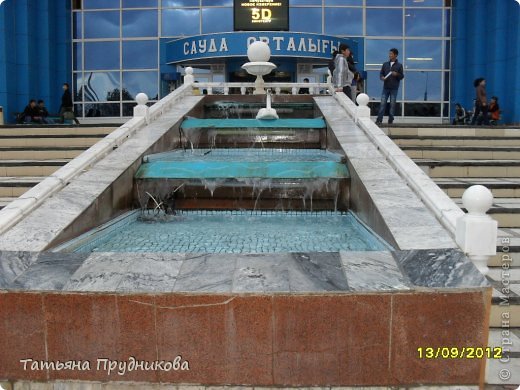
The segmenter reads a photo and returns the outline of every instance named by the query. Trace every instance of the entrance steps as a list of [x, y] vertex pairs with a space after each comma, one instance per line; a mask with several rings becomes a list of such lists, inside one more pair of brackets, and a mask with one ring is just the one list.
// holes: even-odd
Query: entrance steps
[[65, 164], [114, 130], [115, 127], [99, 126], [3, 126], [0, 129], [0, 209], [4, 207], [12, 200], [21, 195]]

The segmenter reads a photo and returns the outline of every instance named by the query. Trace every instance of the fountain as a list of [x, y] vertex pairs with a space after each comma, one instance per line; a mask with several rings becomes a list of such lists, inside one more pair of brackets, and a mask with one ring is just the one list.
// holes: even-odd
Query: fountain
[[275, 109], [271, 107], [271, 92], [269, 89], [267, 92], [266, 104], [266, 108], [264, 108], [260, 109], [256, 117], [256, 119], [267, 120], [279, 119], [278, 115]]
[[250, 74], [256, 76], [255, 87], [254, 94], [265, 94], [264, 83], [263, 76], [268, 74], [277, 67], [274, 63], [268, 62], [271, 54], [270, 47], [264, 42], [260, 41], [256, 41], [250, 45], [247, 51], [247, 55], [250, 62], [246, 63], [241, 67]]

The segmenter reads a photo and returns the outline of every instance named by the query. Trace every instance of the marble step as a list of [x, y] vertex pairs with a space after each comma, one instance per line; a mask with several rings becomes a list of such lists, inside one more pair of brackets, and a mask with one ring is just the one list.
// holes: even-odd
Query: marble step
[[71, 134], [66, 136], [46, 135], [9, 136], [0, 136], [0, 148], [12, 148], [16, 147], [20, 148], [25, 147], [25, 148], [44, 147], [90, 147], [100, 140], [105, 137], [105, 134]]
[[0, 177], [11, 177], [18, 176], [23, 177], [32, 176], [30, 177], [39, 176], [49, 176], [62, 166], [69, 162], [69, 159], [53, 159], [51, 160], [0, 160]]
[[443, 137], [513, 137], [520, 137], [520, 128], [479, 127], [459, 126], [426, 127], [416, 128], [418, 127], [392, 127], [394, 126], [385, 128], [388, 135], [395, 136], [411, 136], [422, 137], [426, 136]]
[[34, 186], [41, 182], [45, 177], [41, 176], [37, 176], [33, 177], [29, 176], [27, 177], [0, 177], [0, 197], [16, 197], [21, 195]]
[[424, 170], [431, 178], [450, 177], [479, 178], [494, 178], [499, 177], [516, 178], [520, 177], [520, 160], [443, 160], [421, 159], [414, 159], [414, 162]]
[[520, 137], [447, 137], [427, 136], [423, 136], [419, 138], [415, 136], [404, 136], [389, 136], [397, 145], [402, 146], [485, 146], [491, 146], [495, 147], [504, 146], [520, 146]]
[[50, 147], [0, 147], [0, 160], [21, 159], [50, 159], [71, 158], [75, 158], [84, 151], [87, 147], [68, 146], [62, 147], [58, 146]]
[[[498, 221], [499, 227], [504, 228], [520, 228], [520, 198], [495, 198], [492, 206], [487, 213], [494, 219]], [[465, 212], [466, 210], [463, 206], [461, 198], [452, 198]]]
[[513, 267], [505, 266], [503, 267], [490, 267], [487, 278], [493, 288], [491, 313], [490, 322], [490, 327], [502, 327], [504, 324], [503, 320], [508, 320], [508, 327], [520, 327], [520, 267]]
[[401, 146], [401, 148], [410, 158], [429, 159], [434, 159], [438, 160], [447, 159], [451, 160], [468, 159], [476, 160], [480, 159], [491, 160], [500, 160], [505, 159], [516, 160], [520, 160], [520, 146], [516, 147], [510, 146]]
[[[520, 384], [520, 328], [516, 327], [502, 328], [490, 328], [488, 339], [488, 347], [499, 347], [503, 348], [503, 360], [495, 359], [488, 359], [486, 363], [486, 374], [485, 381], [488, 385], [486, 388], [495, 390], [502, 389], [506, 390], [515, 388], [518, 386], [511, 386], [512, 383]], [[500, 377], [504, 375], [503, 369], [505, 369], [512, 375], [506, 382]], [[501, 385], [501, 387], [496, 386], [492, 388], [490, 385]]]
[[4, 196], [0, 197], [0, 210], [6, 206], [12, 201], [17, 198], [15, 197], [2, 197]]
[[17, 137], [24, 136], [36, 136], [51, 135], [56, 136], [87, 135], [108, 135], [118, 127], [96, 126], [72, 126], [60, 125], [59, 127], [51, 126], [36, 126], [38, 127], [16, 126], [11, 127], [5, 126], [0, 126], [0, 137], [5, 136], [13, 136]]
[[457, 198], [462, 196], [465, 190], [471, 186], [479, 184], [485, 186], [491, 190], [495, 198], [509, 198], [520, 197], [520, 178], [504, 178], [500, 177], [492, 178], [484, 178], [444, 177], [434, 179], [435, 183], [451, 197]]

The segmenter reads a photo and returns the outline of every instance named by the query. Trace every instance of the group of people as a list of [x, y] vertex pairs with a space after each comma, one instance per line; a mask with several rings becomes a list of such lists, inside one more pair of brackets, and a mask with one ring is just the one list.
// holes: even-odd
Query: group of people
[[[25, 123], [54, 124], [54, 120], [49, 117], [49, 113], [43, 100], [39, 100], [31, 99], [29, 103], [19, 117], [19, 121]], [[70, 88], [68, 83], [63, 83], [63, 93], [61, 101], [59, 117], [62, 124], [66, 119], [70, 119], [74, 120], [76, 124], [80, 124], [73, 112], [73, 102]]]
[[474, 106], [472, 112], [467, 112], [461, 104], [457, 103], [455, 107], [455, 116], [453, 120], [453, 125], [461, 125], [465, 124], [476, 125], [474, 124], [485, 125], [496, 124], [500, 119], [500, 109], [497, 96], [492, 96], [488, 104], [486, 89], [486, 80], [483, 78], [477, 78], [474, 82], [476, 96], [474, 100]]
[[[334, 61], [328, 66], [331, 71], [333, 84], [338, 92], [343, 92], [354, 101], [359, 92], [359, 87], [362, 82], [361, 74], [356, 70], [354, 60], [350, 48], [345, 44], [340, 44], [338, 52], [333, 54]], [[380, 106], [376, 122], [378, 125], [382, 123], [388, 100], [390, 97], [390, 105], [388, 123], [392, 124], [394, 119], [398, 88], [399, 88], [400, 82], [404, 77], [403, 65], [398, 60], [398, 51], [395, 47], [389, 50], [389, 61], [383, 63], [380, 72], [380, 80], [383, 81], [383, 86]]]

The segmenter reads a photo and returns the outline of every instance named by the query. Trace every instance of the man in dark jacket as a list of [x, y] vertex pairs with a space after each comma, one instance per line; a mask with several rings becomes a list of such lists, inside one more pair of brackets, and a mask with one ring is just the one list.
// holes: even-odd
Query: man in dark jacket
[[393, 123], [398, 90], [400, 82], [404, 77], [403, 66], [397, 61], [398, 51], [395, 47], [389, 50], [389, 61], [383, 64], [380, 73], [380, 79], [384, 82], [379, 112], [377, 117], [376, 124], [380, 125], [382, 122], [386, 107], [388, 97], [390, 97], [390, 109], [388, 122], [389, 124]]
[[68, 83], [63, 83], [63, 90], [64, 92], [62, 96], [60, 110], [60, 115], [63, 121], [69, 117], [74, 120], [76, 124], [80, 124], [80, 123], [74, 114], [73, 107], [73, 102], [72, 97]]
[[22, 115], [23, 117], [24, 123], [32, 123], [30, 122], [43, 123], [42, 118], [40, 115], [39, 109], [36, 103], [36, 100], [30, 100], [29, 104], [26, 106]]

